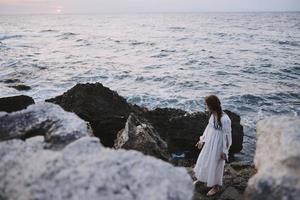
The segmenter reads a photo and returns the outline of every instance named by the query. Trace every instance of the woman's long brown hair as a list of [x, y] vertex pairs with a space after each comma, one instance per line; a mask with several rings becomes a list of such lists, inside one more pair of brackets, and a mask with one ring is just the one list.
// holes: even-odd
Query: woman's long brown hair
[[216, 123], [214, 119], [214, 128], [217, 129], [222, 129], [221, 116], [222, 118], [222, 110], [221, 103], [218, 97], [214, 95], [210, 95], [206, 97], [205, 96], [205, 101], [210, 111], [213, 111], [217, 113], [217, 121]]

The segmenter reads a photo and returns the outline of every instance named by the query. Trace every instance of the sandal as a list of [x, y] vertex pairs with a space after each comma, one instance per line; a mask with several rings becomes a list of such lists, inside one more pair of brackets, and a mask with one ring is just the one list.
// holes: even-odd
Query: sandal
[[206, 195], [209, 196], [213, 196], [217, 194], [220, 190], [219, 187], [214, 187], [210, 189]]

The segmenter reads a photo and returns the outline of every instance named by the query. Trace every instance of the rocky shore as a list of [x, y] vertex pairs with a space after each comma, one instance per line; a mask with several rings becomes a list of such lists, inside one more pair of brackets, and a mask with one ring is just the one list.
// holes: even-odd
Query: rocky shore
[[21, 200], [36, 199], [50, 200], [81, 199], [105, 199], [109, 200], [128, 199], [143, 199], [147, 198], [160, 200], [171, 199], [177, 199], [182, 200], [191, 199], [193, 195], [193, 187], [191, 178], [184, 168], [177, 168], [168, 163], [150, 156], [145, 155], [137, 151], [121, 149], [117, 150], [104, 147], [98, 138], [91, 136], [92, 132], [88, 124], [73, 113], [64, 111], [60, 106], [50, 103], [40, 102], [29, 106], [23, 110], [10, 113], [0, 112], [0, 184], [0, 199], [17, 199]]
[[[109, 147], [122, 147], [122, 143], [125, 148], [129, 149], [133, 148], [149, 155], [166, 160], [170, 160], [172, 153], [185, 153], [187, 158], [191, 159], [192, 163], [194, 162], [200, 152], [195, 148], [195, 144], [204, 130], [208, 122], [208, 115], [202, 112], [194, 113], [188, 113], [182, 110], [169, 108], [158, 108], [154, 110], [149, 110], [146, 108], [129, 104], [123, 97], [119, 96], [117, 92], [113, 91], [99, 83], [91, 84], [78, 84], [63, 94], [54, 98], [48, 99], [45, 102], [51, 102], [60, 105], [64, 110], [76, 113], [82, 119], [90, 123], [92, 129], [95, 136], [98, 137], [103, 145]], [[240, 124], [240, 117], [236, 114], [226, 110], [226, 112], [232, 120], [232, 125], [233, 143], [230, 149], [230, 154], [233, 159], [233, 154], [241, 151], [243, 142], [243, 128]], [[148, 142], [155, 141], [153, 144], [159, 141], [158, 146], [155, 147], [155, 150], [149, 150], [154, 146], [146, 146], [138, 141], [131, 141], [138, 139], [133, 135], [139, 133], [133, 128], [128, 129], [128, 127], [139, 127], [140, 125], [145, 128], [137, 131], [142, 131]], [[128, 141], [124, 141], [124, 135], [127, 135]], [[133, 123], [133, 117], [128, 117], [133, 114], [135, 119]], [[122, 130], [124, 134], [117, 134]], [[118, 135], [123, 137], [117, 137]]]
[[[232, 129], [233, 143], [230, 149], [230, 163], [226, 163], [224, 175], [224, 186], [220, 194], [211, 198], [204, 197], [208, 189], [202, 184], [192, 185], [193, 177], [192, 168], [200, 151], [194, 146], [208, 123], [208, 115], [202, 112], [188, 113], [182, 110], [170, 108], [158, 108], [153, 110], [130, 104], [116, 92], [98, 83], [88, 84], [78, 84], [61, 95], [36, 104], [31, 97], [19, 96], [0, 98], [0, 199], [100, 199], [133, 199], [243, 199], [249, 178], [255, 174], [256, 170], [253, 164], [234, 161], [234, 154], [241, 151], [243, 142], [243, 128], [240, 123], [240, 117], [231, 111], [225, 110], [232, 122]], [[252, 178], [246, 194], [248, 199], [257, 199], [252, 195], [256, 178]]]

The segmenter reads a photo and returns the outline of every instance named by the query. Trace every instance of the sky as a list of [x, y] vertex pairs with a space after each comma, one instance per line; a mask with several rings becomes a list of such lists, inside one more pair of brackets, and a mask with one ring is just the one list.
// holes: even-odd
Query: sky
[[55, 14], [66, 13], [133, 13], [156, 12], [220, 12], [269, 11], [300, 11], [300, 0], [0, 0], [0, 14], [17, 14], [51, 13]]

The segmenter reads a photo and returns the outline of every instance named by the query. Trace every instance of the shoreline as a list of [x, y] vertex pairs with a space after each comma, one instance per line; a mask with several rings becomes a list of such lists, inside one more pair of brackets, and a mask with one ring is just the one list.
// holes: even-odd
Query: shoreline
[[[131, 123], [128, 117], [131, 113], [135, 113], [139, 121], [152, 128], [155, 136], [161, 138], [166, 144], [165, 150], [168, 155], [165, 160], [176, 160], [173, 162], [177, 163], [176, 154], [180, 154], [184, 155], [183, 159], [177, 159], [182, 160], [181, 165], [190, 159], [189, 163], [194, 163], [200, 151], [194, 145], [204, 130], [208, 121], [208, 116], [204, 113], [200, 112], [190, 113], [180, 109], [168, 108], [157, 108], [153, 110], [128, 103], [127, 100], [116, 92], [111, 90], [100, 83], [86, 83], [84, 84], [78, 84], [62, 94], [56, 97], [44, 100], [46, 101], [60, 105], [64, 110], [73, 112], [85, 121], [89, 122], [93, 131], [95, 136], [99, 138], [104, 145], [108, 147], [113, 147], [116, 141], [118, 132], [124, 129], [126, 123]], [[232, 120], [233, 140], [233, 144], [230, 153], [231, 160], [234, 160], [234, 154], [239, 153], [242, 149], [244, 131], [240, 123], [240, 117], [231, 111], [225, 110]], [[143, 152], [148, 152], [139, 144], [137, 149]], [[133, 148], [129, 146], [128, 149]]]
[[[192, 112], [187, 111], [177, 108], [163, 107], [149, 108], [130, 103], [124, 97], [120, 96], [126, 103], [127, 104], [141, 110], [147, 110], [147, 111], [155, 113], [155, 110], [164, 110], [164, 112], [173, 112], [175, 113], [179, 111], [179, 113], [181, 113], [178, 117], [184, 113], [184, 115], [186, 114], [190, 116], [196, 115], [199, 114], [201, 115], [202, 111]], [[250, 154], [246, 154], [245, 156], [244, 152], [239, 152], [238, 154], [236, 151], [237, 156], [237, 160], [240, 161], [251, 163], [253, 163], [253, 156], [255, 155]], [[68, 92], [70, 90], [78, 85], [93, 85], [98, 83], [79, 83], [67, 91], [66, 90], [63, 94]], [[36, 103], [41, 102], [49, 101], [51, 98], [49, 99], [41, 100], [40, 101], [36, 101]], [[201, 132], [201, 129], [203, 129], [203, 124], [198, 131], [200, 137]], [[52, 99], [57, 98], [59, 96], [63, 96], [59, 94], [57, 97], [53, 97]], [[183, 152], [187, 150], [185, 149], [180, 151]], [[246, 141], [244, 140], [243, 144], [245, 144]], [[106, 91], [111, 91], [108, 87], [108, 90]], [[162, 120], [169, 120], [166, 118]], [[201, 120], [201, 117], [198, 119]], [[117, 92], [116, 92], [118, 96], [119, 96]], [[102, 86], [105, 88], [107, 87]], [[87, 97], [86, 100], [88, 101]]]
[[[202, 182], [192, 186], [194, 180], [193, 167], [199, 152], [184, 151], [198, 139], [198, 131], [206, 127], [208, 116], [204, 113], [188, 113], [180, 109], [160, 108], [153, 110], [129, 104], [122, 96], [99, 83], [93, 84], [78, 84], [61, 95], [36, 104], [32, 98], [24, 95], [5, 98], [0, 98], [0, 111], [0, 120], [4, 123], [0, 127], [0, 153], [2, 153], [5, 166], [12, 166], [8, 169], [0, 166], [7, 171], [0, 176], [9, 182], [11, 178], [17, 178], [9, 171], [20, 170], [29, 174], [34, 178], [38, 173], [23, 161], [30, 159], [40, 165], [59, 162], [60, 167], [67, 169], [79, 166], [85, 168], [78, 171], [81, 175], [77, 179], [87, 181], [86, 173], [94, 173], [103, 169], [116, 167], [118, 171], [123, 171], [125, 166], [136, 166], [126, 169], [127, 176], [136, 177], [146, 176], [150, 185], [154, 183], [151, 178], [157, 176], [164, 181], [174, 182], [174, 173], [177, 174], [175, 178], [181, 187], [172, 189], [172, 195], [178, 195], [178, 199], [191, 199], [195, 200], [208, 199], [205, 195], [208, 189]], [[285, 124], [278, 125], [274, 117], [259, 123], [259, 140], [255, 163], [231, 160], [225, 164], [222, 190], [212, 199], [253, 199], [266, 193], [263, 189], [257, 190], [256, 181], [264, 181], [266, 173], [272, 179], [282, 181], [260, 165], [268, 165], [275, 170], [280, 170], [281, 162], [286, 163], [287, 167], [298, 167], [294, 154], [298, 153], [290, 147], [283, 147], [291, 150], [286, 160], [281, 161], [281, 150], [277, 150], [274, 165], [263, 162], [270, 147], [277, 149], [278, 135], [285, 131]], [[231, 158], [242, 150], [243, 136], [243, 128], [240, 124], [240, 117], [229, 110], [226, 111], [232, 121], [233, 142], [230, 151]], [[286, 118], [278, 119], [288, 122], [292, 125], [299, 126], [299, 119]], [[56, 164], [51, 164], [47, 167], [42, 168], [44, 174], [52, 173], [51, 170], [56, 170]], [[132, 171], [142, 171], [149, 166], [153, 167], [152, 171], [143, 175]], [[177, 160], [173, 160], [172, 153], [179, 151], [184, 155]], [[293, 169], [288, 173], [279, 173], [283, 178], [293, 176]], [[268, 186], [275, 189], [271, 195], [276, 195], [277, 187], [271, 181]], [[25, 178], [18, 176], [21, 182], [17, 191], [22, 193], [21, 187]], [[77, 164], [73, 166], [62, 161], [61, 153], [63, 158]], [[106, 186], [109, 191], [104, 194], [113, 196], [117, 194], [111, 191], [110, 186]], [[108, 172], [105, 176], [109, 179], [116, 173]], [[65, 186], [55, 186], [52, 190], [62, 190]], [[69, 177], [54, 176], [58, 179], [64, 179], [69, 182]], [[36, 182], [44, 181], [43, 177], [37, 176]], [[297, 137], [297, 133], [292, 131], [291, 135], [286, 137]], [[5, 193], [11, 197], [20, 193]], [[276, 135], [268, 140], [270, 132]], [[99, 180], [93, 184], [106, 184]], [[26, 185], [25, 189], [30, 189], [32, 185]], [[280, 190], [285, 191], [284, 186], [280, 185]], [[141, 191], [134, 191], [139, 195], [143, 195]], [[283, 142], [288, 142], [290, 138], [286, 138]], [[94, 187], [89, 182], [87, 187]], [[152, 190], [147, 184], [147, 191]], [[116, 160], [123, 159], [124, 163]], [[162, 178], [161, 173], [167, 175]], [[87, 193], [87, 195], [94, 195], [94, 193]], [[162, 195], [165, 190], [159, 191]], [[85, 162], [90, 164], [85, 167]], [[297, 195], [298, 190], [292, 195]], [[48, 195], [47, 191], [42, 195]], [[296, 141], [293, 145], [300, 143]], [[162, 171], [156, 175], [158, 170]], [[157, 199], [167, 199], [161, 197]]]

